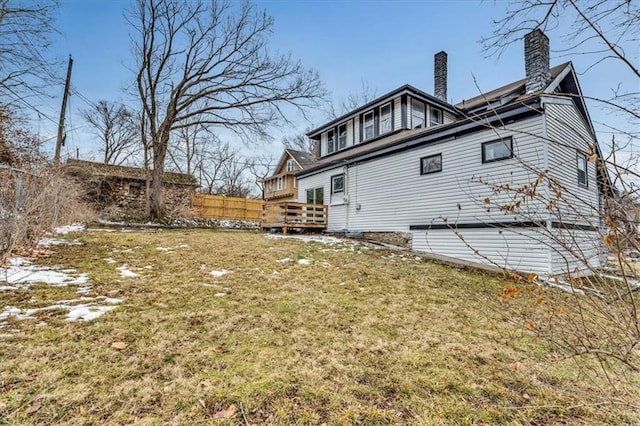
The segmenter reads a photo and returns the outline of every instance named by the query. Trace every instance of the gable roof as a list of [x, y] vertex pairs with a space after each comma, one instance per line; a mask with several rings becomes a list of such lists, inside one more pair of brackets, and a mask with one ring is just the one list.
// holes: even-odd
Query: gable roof
[[312, 154], [307, 152], [290, 149], [287, 148], [285, 151], [297, 162], [299, 166], [303, 169], [314, 161]]
[[[146, 174], [144, 168], [107, 164], [94, 162], [83, 160], [68, 159], [65, 164], [65, 170], [72, 175], [83, 177], [94, 176], [110, 177], [134, 180], [146, 180]], [[195, 177], [189, 174], [169, 172], [164, 173], [163, 183], [197, 187], [199, 185]]]
[[[483, 108], [491, 108], [492, 106], [502, 106], [510, 102], [519, 102], [531, 97], [537, 96], [546, 89], [540, 91], [527, 94], [525, 90], [526, 78], [508, 84], [503, 86], [462, 101], [454, 106], [462, 112], [469, 114]], [[570, 61], [550, 68], [551, 77], [547, 88], [553, 86], [556, 79], [571, 63]]]

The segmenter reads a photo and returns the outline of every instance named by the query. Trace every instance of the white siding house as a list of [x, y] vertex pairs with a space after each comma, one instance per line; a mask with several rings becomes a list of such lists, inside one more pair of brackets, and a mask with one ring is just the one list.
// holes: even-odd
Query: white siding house
[[[549, 69], [548, 65], [537, 74], [453, 106], [410, 86], [404, 86], [310, 132], [308, 136], [320, 144], [321, 159], [298, 174], [298, 200], [304, 201], [308, 192], [321, 187], [329, 210], [328, 232], [399, 232], [409, 237], [413, 249], [453, 258], [493, 265], [501, 268], [545, 275], [582, 274], [599, 263], [602, 255], [600, 201], [604, 186], [596, 164], [597, 142], [570, 62]], [[353, 123], [353, 145], [328, 147], [331, 137], [345, 123]], [[539, 81], [542, 74], [547, 84], [531, 92], [529, 79]], [[532, 35], [546, 38], [539, 30]], [[535, 46], [546, 47], [543, 40]]]

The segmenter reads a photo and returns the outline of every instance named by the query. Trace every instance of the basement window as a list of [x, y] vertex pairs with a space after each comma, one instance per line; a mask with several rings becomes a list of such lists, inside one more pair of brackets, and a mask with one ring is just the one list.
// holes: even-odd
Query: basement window
[[494, 141], [486, 142], [482, 144], [482, 163], [486, 163], [508, 159], [513, 157], [513, 147], [512, 138], [508, 137]]
[[577, 168], [578, 184], [581, 186], [588, 187], [587, 161], [587, 156], [581, 153], [577, 153]]
[[441, 153], [429, 156], [421, 158], [421, 175], [439, 172], [443, 171], [442, 170], [442, 154]]

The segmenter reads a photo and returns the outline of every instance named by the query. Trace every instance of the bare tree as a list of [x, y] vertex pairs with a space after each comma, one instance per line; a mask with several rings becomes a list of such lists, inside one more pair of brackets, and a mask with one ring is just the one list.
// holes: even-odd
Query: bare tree
[[223, 164], [222, 177], [222, 181], [217, 193], [220, 195], [245, 198], [249, 196], [251, 192], [251, 183], [247, 175], [250, 165], [249, 161], [238, 156], [237, 156]]
[[13, 100], [24, 101], [24, 97], [34, 93], [40, 93], [46, 90], [45, 82], [50, 85], [52, 80], [56, 82], [59, 78], [52, 69], [51, 65], [52, 61], [44, 57], [50, 44], [51, 38], [56, 32], [53, 23], [53, 14], [58, 6], [58, 1], [52, 0], [35, 0], [27, 2], [12, 0], [0, 0], [0, 94], [10, 96]]
[[121, 164], [128, 160], [133, 153], [138, 139], [139, 125], [136, 121], [135, 115], [123, 104], [101, 100], [96, 104], [94, 108], [83, 110], [81, 113], [82, 117], [88, 122], [101, 140], [102, 144], [101, 151], [104, 152], [103, 162], [106, 164]]
[[345, 98], [341, 98], [337, 103], [333, 102], [328, 104], [327, 113], [328, 118], [333, 119], [343, 115], [373, 100], [377, 97], [377, 92], [375, 88], [372, 88], [369, 82], [361, 81], [361, 88], [357, 91], [351, 91]]
[[171, 132], [196, 125], [225, 128], [236, 133], [266, 135], [267, 127], [286, 120], [285, 112], [289, 107], [303, 113], [306, 108], [315, 104], [324, 93], [316, 74], [307, 70], [289, 56], [273, 56], [267, 51], [268, 37], [274, 22], [265, 12], [260, 12], [247, 2], [239, 4], [223, 1], [138, 0], [129, 18], [133, 31], [133, 46], [137, 69], [136, 82], [141, 103], [149, 122], [148, 134], [153, 147], [153, 170], [151, 194], [151, 215], [153, 219], [162, 216], [162, 178]]
[[256, 190], [255, 192], [261, 199], [264, 198], [264, 188], [262, 182], [264, 179], [270, 175], [271, 171], [275, 164], [276, 160], [271, 152], [252, 158], [248, 160], [248, 170], [253, 179], [253, 184], [254, 182]]
[[[505, 320], [521, 326], [524, 331], [545, 339], [564, 356], [574, 359], [585, 359], [590, 376], [595, 363], [612, 386], [628, 371], [640, 373], [640, 318], [637, 292], [640, 288], [639, 271], [626, 255], [628, 250], [640, 251], [636, 224], [628, 225], [638, 217], [637, 191], [640, 174], [637, 167], [638, 139], [640, 126], [640, 103], [638, 58], [630, 55], [637, 47], [640, 19], [639, 3], [622, 0], [580, 2], [573, 0], [523, 0], [509, 3], [504, 16], [496, 20], [493, 34], [483, 40], [487, 55], [499, 55], [508, 45], [520, 41], [523, 33], [539, 28], [562, 28], [561, 22], [573, 22], [565, 36], [565, 48], [560, 53], [567, 55], [584, 55], [592, 57], [590, 69], [608, 61], [614, 61], [620, 74], [611, 76], [612, 94], [608, 98], [584, 97], [592, 106], [606, 110], [628, 126], [615, 127], [608, 122], [596, 122], [603, 134], [612, 133], [606, 153], [602, 151], [568, 120], [549, 117], [548, 124], [562, 129], [562, 137], [529, 134], [520, 131], [521, 136], [542, 139], [550, 146], [569, 147], [567, 140], [575, 140], [589, 147], [582, 155], [597, 170], [602, 206], [584, 191], [575, 191], [557, 179], [545, 168], [519, 157], [517, 151], [513, 156], [533, 179], [516, 185], [499, 176], [493, 178], [477, 177], [470, 185], [484, 185], [491, 196], [479, 201], [487, 211], [499, 212], [529, 223], [539, 222], [541, 213], [562, 223], [584, 223], [594, 229], [606, 229], [600, 239], [586, 238], [581, 233], [569, 229], [540, 227], [537, 244], [553, 247], [564, 261], [565, 276], [547, 282], [571, 292], [571, 298], [556, 298], [527, 285], [540, 280], [536, 274], [523, 275], [504, 270], [517, 284], [506, 289], [495, 308], [503, 313]], [[464, 235], [455, 228], [455, 218], [443, 218], [474, 253], [498, 267], [505, 266], [464, 240]], [[609, 259], [605, 270], [593, 264], [592, 252], [604, 244], [608, 247]], [[495, 132], [514, 131], [506, 124], [492, 128]], [[636, 83], [630, 87], [624, 87], [623, 79]], [[523, 302], [509, 304], [517, 296]]]
[[192, 127], [185, 127], [178, 130], [170, 142], [170, 146], [168, 153], [173, 167], [176, 171], [189, 174], [192, 174], [196, 168], [200, 167], [204, 161], [204, 155], [206, 151], [206, 146], [213, 143], [216, 139], [215, 135], [208, 131], [207, 127], [200, 125], [196, 125]]
[[311, 129], [307, 129], [305, 132], [283, 137], [281, 142], [285, 148], [292, 149], [303, 152], [312, 153], [314, 149], [314, 143], [311, 139], [306, 136], [306, 131]]
[[202, 147], [201, 155], [194, 170], [194, 174], [201, 184], [200, 191], [209, 194], [217, 194], [223, 183], [225, 166], [228, 162], [236, 160], [238, 154], [230, 146], [228, 142], [223, 142], [217, 139]]

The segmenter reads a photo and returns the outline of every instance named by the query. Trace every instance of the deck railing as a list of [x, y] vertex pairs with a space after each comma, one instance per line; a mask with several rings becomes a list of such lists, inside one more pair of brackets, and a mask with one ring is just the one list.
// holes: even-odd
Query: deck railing
[[318, 204], [308, 204], [296, 202], [285, 202], [277, 203], [265, 203], [262, 216], [262, 228], [281, 228], [285, 234], [288, 229], [298, 228], [305, 229], [309, 228], [322, 229], [327, 228], [328, 214], [327, 206]]

